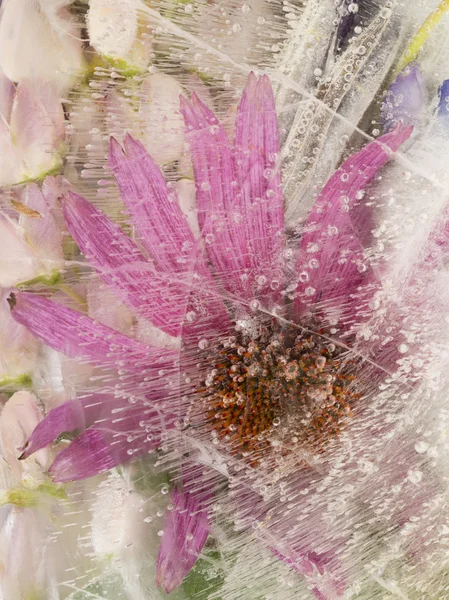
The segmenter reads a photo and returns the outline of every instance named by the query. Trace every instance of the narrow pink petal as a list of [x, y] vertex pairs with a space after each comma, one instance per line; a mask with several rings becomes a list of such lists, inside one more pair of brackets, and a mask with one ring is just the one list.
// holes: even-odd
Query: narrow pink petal
[[[47, 446], [53, 442], [63, 433], [71, 433], [78, 430], [83, 431], [90, 424], [88, 411], [85, 406], [86, 400], [78, 400], [74, 399], [66, 402], [51, 410], [45, 418], [35, 428], [23, 447], [23, 453], [20, 458], [25, 459], [37, 451]], [[91, 399], [86, 402], [92, 403]]]
[[210, 525], [204, 497], [203, 495], [197, 495], [191, 490], [185, 490], [181, 491], [175, 488], [171, 495], [171, 502], [173, 509], [167, 512], [164, 527], [164, 531], [156, 563], [156, 582], [158, 586], [163, 588], [166, 593], [170, 593], [179, 586], [195, 564], [207, 540], [210, 530]]
[[370, 183], [392, 154], [406, 140], [411, 136], [412, 126], [404, 127], [399, 123], [394, 130], [369, 144], [359, 152], [349, 157], [330, 179], [318, 197], [307, 221], [301, 240], [297, 268], [300, 281], [297, 288], [298, 298], [295, 303], [296, 314], [300, 316], [303, 311], [318, 303], [324, 308], [332, 300], [339, 299], [345, 304], [341, 308], [350, 315], [358, 305], [363, 304], [366, 293], [360, 286], [370, 286], [375, 280], [374, 273], [364, 257], [364, 252], [359, 238], [360, 222], [353, 221], [353, 210], [360, 192]]
[[118, 225], [110, 220], [105, 214], [79, 195], [69, 192], [64, 200], [63, 209], [67, 225], [71, 234], [89, 261], [98, 271], [103, 280], [115, 290], [123, 300], [141, 316], [147, 319], [170, 335], [178, 335], [184, 315], [183, 299], [185, 291], [170, 289], [169, 281], [162, 281], [135, 244], [121, 229]]
[[[100, 450], [101, 456], [106, 455], [117, 464], [122, 464], [160, 445], [162, 432], [172, 429], [177, 421], [176, 415], [166, 410], [160, 410], [148, 405], [140, 399], [136, 404], [129, 404], [126, 398], [103, 394], [95, 394], [88, 397], [69, 401], [50, 411], [46, 418], [38, 424], [25, 444], [23, 453], [20, 458], [26, 458], [38, 450], [47, 446], [56, 440], [62, 433], [69, 433], [77, 436], [63, 457], [53, 464], [52, 471], [67, 480], [83, 478], [85, 470], [92, 474], [92, 469], [96, 469], [95, 465], [87, 466], [86, 459], [82, 459], [83, 467], [79, 465], [81, 448], [85, 448], [85, 440], [101, 439]], [[95, 431], [95, 433], [82, 436], [86, 429]]]
[[107, 471], [119, 465], [124, 464], [156, 449], [159, 444], [159, 438], [149, 438], [145, 432], [141, 431], [132, 436], [122, 432], [113, 432], [109, 428], [96, 426], [87, 430], [79, 435], [68, 447], [60, 452], [50, 467], [49, 472], [55, 482], [65, 482], [85, 479]]
[[241, 192], [246, 215], [245, 221], [253, 265], [256, 272], [267, 275], [267, 267], [272, 267], [273, 263], [278, 263], [283, 246], [284, 211], [281, 187], [279, 154], [280, 148], [276, 113], [273, 93], [268, 76], [263, 76], [257, 80], [251, 73], [237, 112], [235, 138], [236, 172], [238, 186]]
[[[169, 190], [163, 174], [140, 142], [126, 134], [124, 141], [125, 153], [113, 137], [110, 143], [109, 164], [114, 172], [122, 198], [131, 214], [133, 222], [141, 237], [143, 245], [155, 263], [156, 272], [171, 274], [183, 274], [186, 279], [195, 277], [196, 283], [190, 292], [192, 304], [199, 303], [207, 305], [209, 310], [219, 321], [226, 317], [226, 310], [219, 298], [219, 294], [211, 295], [206, 292], [215, 287], [203, 251], [189, 226], [186, 218], [181, 209], [174, 193]], [[190, 312], [188, 307], [185, 312]]]
[[238, 203], [235, 184], [236, 183], [233, 155], [226, 133], [212, 112], [197, 96], [193, 95], [191, 104], [181, 97], [181, 111], [185, 120], [195, 175], [198, 220], [207, 251], [216, 272], [220, 277], [228, 291], [245, 293], [246, 287], [244, 279], [251, 265], [249, 250], [245, 236], [244, 215]]
[[23, 325], [37, 337], [53, 348], [74, 358], [82, 359], [103, 366], [112, 366], [123, 365], [134, 370], [141, 370], [161, 359], [173, 357], [168, 351], [151, 348], [93, 320], [89, 317], [65, 307], [47, 298], [31, 293], [20, 292], [11, 296], [10, 302], [13, 318], [19, 323]]
[[140, 142], [126, 134], [124, 141], [125, 153], [113, 137], [110, 141], [109, 162], [118, 184], [121, 196], [131, 214], [133, 222], [140, 234], [144, 246], [161, 271], [174, 272], [185, 269], [183, 259], [189, 259], [189, 250], [197, 243], [178, 204], [169, 190], [163, 174]]

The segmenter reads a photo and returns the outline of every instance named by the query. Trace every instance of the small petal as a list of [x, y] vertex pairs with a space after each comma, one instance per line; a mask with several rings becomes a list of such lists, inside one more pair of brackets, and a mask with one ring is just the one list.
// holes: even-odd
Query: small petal
[[164, 531], [156, 563], [156, 582], [158, 586], [163, 588], [166, 593], [170, 593], [179, 586], [195, 564], [207, 540], [210, 530], [208, 513], [205, 505], [204, 498], [198, 497], [191, 491], [174, 489], [171, 495], [171, 502], [173, 509], [167, 512], [164, 527]]
[[282, 235], [284, 223], [283, 216], [284, 208], [280, 181], [279, 146], [279, 138], [273, 92], [268, 77], [263, 76], [256, 80], [254, 74], [251, 73], [237, 111], [235, 136], [236, 168], [237, 181], [242, 191], [242, 201], [246, 216], [247, 234], [251, 250], [253, 267], [257, 273], [262, 273], [278, 259], [283, 246]]
[[23, 229], [15, 222], [5, 215], [0, 213], [0, 286], [5, 287], [11, 287], [22, 281], [31, 279], [44, 270], [41, 263], [25, 240]]
[[117, 61], [120, 67], [131, 70], [142, 70], [146, 68], [150, 59], [151, 43], [147, 35], [142, 37], [142, 31], [146, 28], [137, 2], [123, 2], [123, 0], [90, 0], [87, 16], [87, 24], [90, 43], [99, 53], [109, 59]]
[[112, 455], [109, 444], [106, 441], [102, 433], [94, 429], [89, 429], [80, 435], [71, 443], [69, 447], [60, 452], [50, 467], [49, 472], [55, 482], [61, 483], [91, 477], [99, 473], [107, 471], [113, 468], [118, 464]]
[[155, 73], [146, 78], [142, 85], [141, 92], [140, 114], [143, 125], [143, 142], [147, 150], [158, 164], [167, 164], [180, 158], [183, 149], [184, 139], [184, 122], [179, 110], [179, 97], [182, 92], [182, 87], [175, 79], [162, 73]]
[[246, 288], [241, 278], [250, 267], [250, 258], [245, 236], [244, 213], [237, 204], [235, 189], [232, 184], [235, 180], [235, 171], [232, 151], [225, 131], [212, 112], [199, 98], [194, 95], [192, 105], [181, 97], [181, 109], [186, 123], [188, 140], [190, 145], [195, 176], [198, 219], [205, 245], [216, 272], [220, 275], [224, 285], [232, 293], [243, 292]]
[[61, 483], [89, 478], [137, 458], [157, 448], [159, 441], [157, 437], [151, 440], [147, 440], [147, 434], [144, 430], [133, 436], [123, 433], [114, 434], [107, 428], [101, 429], [97, 426], [82, 433], [65, 449], [60, 452], [50, 467], [49, 472], [55, 482]]
[[64, 137], [64, 115], [62, 105], [55, 91], [47, 86], [35, 83], [31, 84], [23, 83], [18, 86], [12, 110], [10, 124], [11, 134], [23, 161], [23, 172], [22, 179], [31, 179], [39, 177], [61, 165], [61, 158], [58, 153]]
[[[21, 391], [16, 393], [7, 401], [0, 414], [0, 438], [2, 453], [10, 466], [14, 471], [18, 480], [20, 480], [22, 472], [26, 465], [18, 460], [21, 448], [36, 427], [41, 421], [42, 415], [38, 405], [36, 397], [31, 392], [25, 391]], [[36, 469], [39, 471], [47, 466], [49, 458], [48, 452], [43, 450], [34, 456], [39, 466], [34, 468], [29, 464], [27, 471]]]
[[[155, 448], [160, 444], [161, 434], [174, 426], [176, 420], [175, 415], [166, 411], [162, 412], [156, 409], [143, 405], [141, 401], [135, 404], [129, 404], [126, 398], [120, 398], [113, 395], [103, 394], [94, 394], [89, 396], [68, 401], [51, 410], [43, 421], [39, 423], [23, 445], [23, 452], [20, 459], [27, 458], [37, 451], [50, 445], [62, 434], [70, 434], [74, 437], [79, 436], [86, 430], [92, 429], [101, 433], [104, 443], [111, 446], [110, 452], [112, 457], [120, 464], [131, 459], [134, 454], [140, 455], [140, 445], [147, 450]], [[73, 474], [74, 479], [78, 478], [76, 469]], [[74, 446], [73, 453], [79, 452]], [[151, 431], [151, 440], [147, 431]]]
[[389, 131], [400, 121], [405, 124], [419, 125], [421, 119], [428, 100], [425, 84], [418, 63], [409, 63], [397, 76], [386, 93], [381, 108], [381, 119], [385, 133]]
[[78, 430], [83, 431], [88, 424], [86, 420], [86, 408], [96, 404], [91, 398], [83, 401], [75, 400], [68, 401], [53, 409], [49, 412], [45, 419], [38, 423], [28, 434], [21, 445], [24, 450], [19, 459], [26, 459], [34, 453], [41, 449], [46, 447], [53, 442], [63, 433], [70, 433]]
[[27, 329], [15, 321], [11, 314], [7, 299], [10, 294], [10, 290], [6, 289], [0, 289], [0, 381], [12, 379], [22, 376], [31, 374], [37, 366], [37, 357], [39, 343]]
[[440, 122], [448, 126], [449, 124], [449, 79], [446, 79], [441, 85], [439, 89], [439, 98], [437, 114]]
[[50, 273], [63, 267], [63, 261], [62, 242], [63, 234], [43, 193], [39, 188], [38, 185], [33, 183], [24, 187], [21, 194], [21, 200], [23, 204], [40, 214], [40, 218], [23, 214], [20, 215], [20, 222], [24, 230], [26, 239], [36, 254], [41, 260], [46, 272]]

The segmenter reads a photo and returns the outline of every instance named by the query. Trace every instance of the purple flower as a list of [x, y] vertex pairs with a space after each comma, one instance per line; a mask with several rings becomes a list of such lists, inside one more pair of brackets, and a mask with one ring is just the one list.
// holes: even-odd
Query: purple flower
[[248, 519], [266, 524], [257, 534], [278, 557], [300, 572], [318, 599], [340, 597], [347, 584], [336, 551], [343, 538], [329, 539], [329, 529], [320, 532], [322, 550], [314, 551], [313, 527], [302, 540], [280, 504], [256, 487], [259, 473], [303, 490], [312, 477], [307, 458], [327, 452], [358, 407], [369, 381], [396, 367], [397, 352], [359, 342], [353, 355], [347, 349], [372, 316], [371, 302], [381, 288], [379, 274], [382, 266], [369, 261], [364, 246], [374, 225], [370, 205], [363, 202], [363, 191], [413, 130], [399, 122], [391, 131], [348, 158], [334, 174], [319, 195], [298, 239], [285, 230], [279, 156], [279, 141], [273, 93], [268, 77], [251, 74], [238, 107], [233, 146], [216, 116], [196, 95], [180, 101], [195, 173], [197, 214], [201, 237], [195, 237], [170, 187], [142, 144], [127, 135], [123, 148], [112, 138], [108, 160], [138, 238], [138, 244], [96, 207], [73, 192], [63, 198], [63, 210], [69, 231], [96, 272], [137, 315], [171, 336], [181, 339], [181, 350], [146, 345], [42, 296], [30, 293], [15, 293], [10, 300], [14, 318], [50, 346], [73, 357], [99, 365], [108, 372], [106, 389], [94, 396], [79, 397], [56, 408], [37, 426], [23, 449], [24, 458], [53, 442], [61, 433], [72, 432], [77, 437], [59, 453], [50, 470], [55, 482], [86, 478], [162, 447], [181, 457], [182, 482], [174, 486], [157, 564], [157, 582], [168, 592], [178, 586], [197, 560], [212, 527], [209, 509], [223, 484], [219, 479], [233, 468], [246, 477], [232, 477], [230, 501], [243, 528]]
[[424, 111], [427, 104], [427, 93], [424, 80], [418, 64], [414, 62], [408, 64], [397, 76], [385, 94], [381, 108], [381, 121], [385, 131], [389, 131], [400, 121], [418, 126], [424, 117]]
[[439, 119], [442, 123], [446, 124], [448, 120], [449, 114], [449, 80], [444, 80], [439, 89], [438, 114]]

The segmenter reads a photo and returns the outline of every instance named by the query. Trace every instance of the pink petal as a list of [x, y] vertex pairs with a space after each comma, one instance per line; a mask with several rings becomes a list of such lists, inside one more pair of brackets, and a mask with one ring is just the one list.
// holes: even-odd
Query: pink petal
[[[160, 445], [162, 432], [173, 428], [176, 422], [176, 415], [148, 406], [141, 400], [135, 404], [129, 404], [127, 399], [105, 394], [98, 394], [81, 399], [69, 401], [50, 411], [46, 417], [34, 430], [24, 446], [24, 451], [20, 458], [26, 458], [38, 450], [47, 446], [53, 442], [63, 433], [78, 434], [72, 453], [64, 453], [64, 477], [72, 479], [80, 479], [77, 463], [81, 444], [84, 448], [83, 436], [80, 442], [76, 442], [85, 430], [95, 430], [96, 434], [88, 434], [98, 438], [101, 434], [101, 452], [106, 453], [105, 445], [109, 446], [109, 454], [117, 464], [127, 462], [133, 458]], [[73, 472], [67, 460], [73, 461]], [[57, 462], [54, 471], [62, 468]]]
[[156, 436], [149, 437], [143, 429], [137, 432], [113, 431], [107, 424], [104, 426], [98, 425], [83, 432], [65, 449], [60, 452], [50, 467], [49, 472], [55, 482], [66, 482], [88, 478], [109, 470], [119, 465], [124, 464], [156, 449], [160, 442], [160, 437]]
[[[197, 200], [200, 225], [210, 258], [229, 291], [242, 294], [246, 297], [273, 295], [268, 283], [278, 274], [283, 246], [283, 206], [278, 159], [279, 141], [273, 93], [268, 77], [263, 76], [258, 81], [252, 72], [238, 109], [236, 125], [235, 151], [231, 149], [227, 136], [214, 114], [196, 95], [192, 93], [192, 105], [182, 99], [181, 109], [187, 125], [197, 188]], [[256, 280], [257, 284], [247, 278], [250, 274]]]
[[243, 279], [251, 265], [249, 251], [245, 236], [244, 215], [236, 199], [235, 183], [236, 179], [232, 151], [225, 131], [212, 112], [195, 94], [192, 94], [192, 105], [181, 97], [181, 111], [185, 119], [196, 181], [196, 198], [199, 223], [209, 256], [217, 273], [230, 293], [240, 292], [247, 295], [246, 286]]
[[65, 307], [47, 298], [31, 293], [20, 292], [11, 296], [10, 301], [13, 318], [19, 323], [27, 327], [34, 335], [53, 348], [70, 356], [104, 366], [115, 366], [119, 364], [135, 371], [141, 371], [149, 365], [157, 364], [161, 357], [167, 358], [174, 356], [167, 351], [151, 348], [93, 320], [89, 317]]
[[[411, 136], [412, 126], [404, 127], [399, 123], [394, 130], [369, 144], [359, 152], [349, 157], [330, 179], [318, 197], [307, 221], [301, 241], [297, 268], [300, 279], [297, 290], [298, 298], [295, 303], [295, 311], [298, 317], [310, 307], [318, 303], [323, 309], [328, 305], [336, 306], [335, 299], [340, 299], [342, 304], [341, 309], [350, 318], [356, 308], [365, 301], [365, 296], [370, 294], [369, 287], [376, 279], [371, 267], [367, 264], [359, 237], [360, 224], [366, 228], [370, 221], [352, 221], [356, 215], [353, 211], [359, 192], [369, 184], [391, 155], [406, 140]], [[368, 286], [365, 290], [360, 286]]]
[[184, 314], [181, 294], [177, 297], [168, 293], [169, 282], [160, 280], [152, 267], [132, 240], [122, 232], [121, 228], [103, 213], [82, 197], [73, 193], [68, 193], [64, 200], [63, 209], [67, 225], [71, 234], [89, 261], [98, 271], [104, 281], [118, 292], [119, 296], [142, 317], [150, 320], [168, 334], [177, 336]]
[[11, 133], [19, 151], [23, 157], [26, 167], [26, 173], [28, 177], [37, 177], [58, 165], [60, 158], [58, 154], [65, 132], [63, 107], [57, 96], [51, 93], [48, 87], [32, 85], [23, 83], [18, 86], [12, 110], [10, 123]]
[[[0, 414], [0, 443], [3, 457], [7, 462], [9, 468], [13, 471], [17, 478], [21, 478], [24, 465], [18, 462], [18, 451], [32, 432], [42, 419], [42, 411], [40, 410], [37, 398], [29, 391], [23, 390], [12, 395], [4, 405]], [[49, 457], [47, 451], [42, 451], [35, 457], [39, 466], [38, 470], [47, 468]], [[30, 465], [27, 465], [29, 471]]]
[[[51, 410], [43, 421], [37, 424], [37, 425], [23, 446], [23, 452], [19, 459], [26, 459], [35, 452], [46, 447], [57, 439], [63, 433], [70, 433], [76, 430], [84, 430], [88, 424], [85, 405], [87, 400], [71, 400], [66, 402]], [[90, 398], [88, 402], [93, 402]]]
[[[118, 225], [110, 220], [107, 216], [82, 197], [70, 192], [64, 199], [64, 214], [69, 230], [85, 255], [97, 270], [104, 281], [118, 292], [119, 296], [140, 315], [170, 335], [177, 336], [181, 331], [197, 333], [201, 324], [203, 329], [212, 329], [215, 322], [217, 326], [227, 317], [222, 303], [215, 300], [217, 293], [205, 303], [203, 313], [190, 324], [188, 317], [192, 312], [189, 307], [190, 295], [193, 289], [206, 287], [206, 282], [196, 279], [195, 274], [188, 271], [181, 275], [174, 272], [163, 273], [148, 262], [131, 238], [124, 234]], [[213, 290], [213, 282], [209, 281], [206, 289]]]
[[132, 216], [133, 222], [141, 235], [143, 244], [150, 255], [154, 259], [158, 269], [168, 272], [176, 272], [185, 269], [184, 263], [178, 259], [183, 258], [188, 259], [190, 251], [197, 243], [178, 204], [170, 194], [164, 177], [159, 169], [140, 142], [134, 139], [130, 135], [126, 135], [124, 142], [126, 154], [113, 137], [110, 142], [109, 162], [117, 181], [122, 198]]
[[89, 429], [76, 438], [69, 447], [60, 452], [50, 467], [49, 472], [55, 482], [64, 482], [77, 480], [87, 478], [114, 468], [118, 463], [112, 453], [109, 445], [101, 432], [95, 429]]
[[242, 201], [246, 214], [247, 235], [250, 244], [253, 267], [258, 273], [266, 274], [267, 268], [278, 262], [283, 248], [284, 209], [280, 178], [280, 169], [279, 154], [280, 150], [276, 111], [270, 79], [265, 75], [256, 80], [255, 75], [251, 73], [238, 108], [236, 121], [235, 140], [236, 171], [238, 186], [242, 191]]
[[158, 586], [163, 588], [166, 593], [170, 593], [179, 586], [195, 564], [207, 540], [210, 530], [210, 525], [204, 497], [196, 495], [193, 491], [175, 489], [171, 493], [171, 502], [173, 509], [167, 512], [164, 525], [164, 531], [156, 563], [156, 582]]
[[125, 153], [113, 137], [110, 142], [109, 163], [115, 175], [122, 198], [131, 214], [133, 222], [141, 237], [143, 245], [155, 262], [157, 272], [171, 274], [182, 273], [190, 277], [196, 276], [196, 283], [192, 292], [192, 302], [199, 301], [208, 305], [209, 311], [215, 314], [218, 321], [226, 317], [226, 311], [218, 295], [212, 296], [203, 292], [215, 286], [199, 243], [189, 226], [187, 220], [173, 194], [169, 190], [163, 174], [140, 142], [127, 135], [124, 139]]

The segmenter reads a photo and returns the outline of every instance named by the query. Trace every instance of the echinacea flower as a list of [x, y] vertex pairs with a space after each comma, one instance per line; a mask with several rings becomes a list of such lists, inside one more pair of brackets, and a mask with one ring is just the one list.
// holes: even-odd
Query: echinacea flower
[[[401, 123], [345, 160], [320, 192], [305, 223], [292, 233], [285, 226], [279, 166], [279, 141], [274, 101], [269, 78], [250, 75], [237, 111], [233, 146], [215, 115], [196, 95], [180, 101], [195, 173], [199, 239], [193, 233], [172, 189], [142, 145], [128, 135], [121, 146], [112, 137], [108, 160], [138, 239], [138, 243], [90, 202], [70, 191], [62, 200], [67, 227], [84, 255], [100, 276], [134, 312], [165, 333], [165, 345], [143, 343], [38, 294], [18, 292], [10, 297], [13, 317], [50, 346], [80, 360], [106, 368], [105, 389], [94, 395], [81, 395], [51, 411], [36, 428], [23, 448], [22, 459], [47, 446], [65, 432], [74, 435], [73, 441], [59, 453], [49, 470], [55, 482], [87, 478], [160, 449], [167, 469], [176, 473], [157, 563], [156, 582], [168, 592], [176, 588], [192, 568], [220, 518], [234, 521], [234, 531], [246, 533], [269, 549], [273, 560], [280, 560], [302, 576], [310, 593], [319, 600], [340, 598], [360, 576], [357, 537], [347, 528], [334, 525], [341, 516], [336, 501], [371, 504], [362, 485], [355, 494], [358, 477], [375, 474], [373, 452], [380, 452], [376, 439], [365, 445], [366, 428], [386, 434], [394, 427], [397, 402], [380, 418], [387, 400], [417, 386], [417, 373], [427, 368], [419, 353], [426, 343], [425, 330], [428, 306], [422, 293], [414, 304], [412, 297], [426, 261], [445, 245], [437, 235], [444, 223], [431, 232], [405, 289], [403, 306], [393, 297], [391, 308], [382, 277], [388, 266], [368, 248], [375, 223], [373, 204], [365, 200], [365, 191], [394, 152], [411, 136], [412, 127]], [[405, 476], [410, 487], [420, 479], [415, 469], [394, 471], [390, 460], [385, 477], [393, 487]], [[386, 527], [400, 527], [412, 513], [403, 507], [389, 515]], [[407, 330], [407, 314], [411, 309], [420, 332], [420, 344]], [[352, 444], [359, 449], [355, 457], [348, 449]]]

